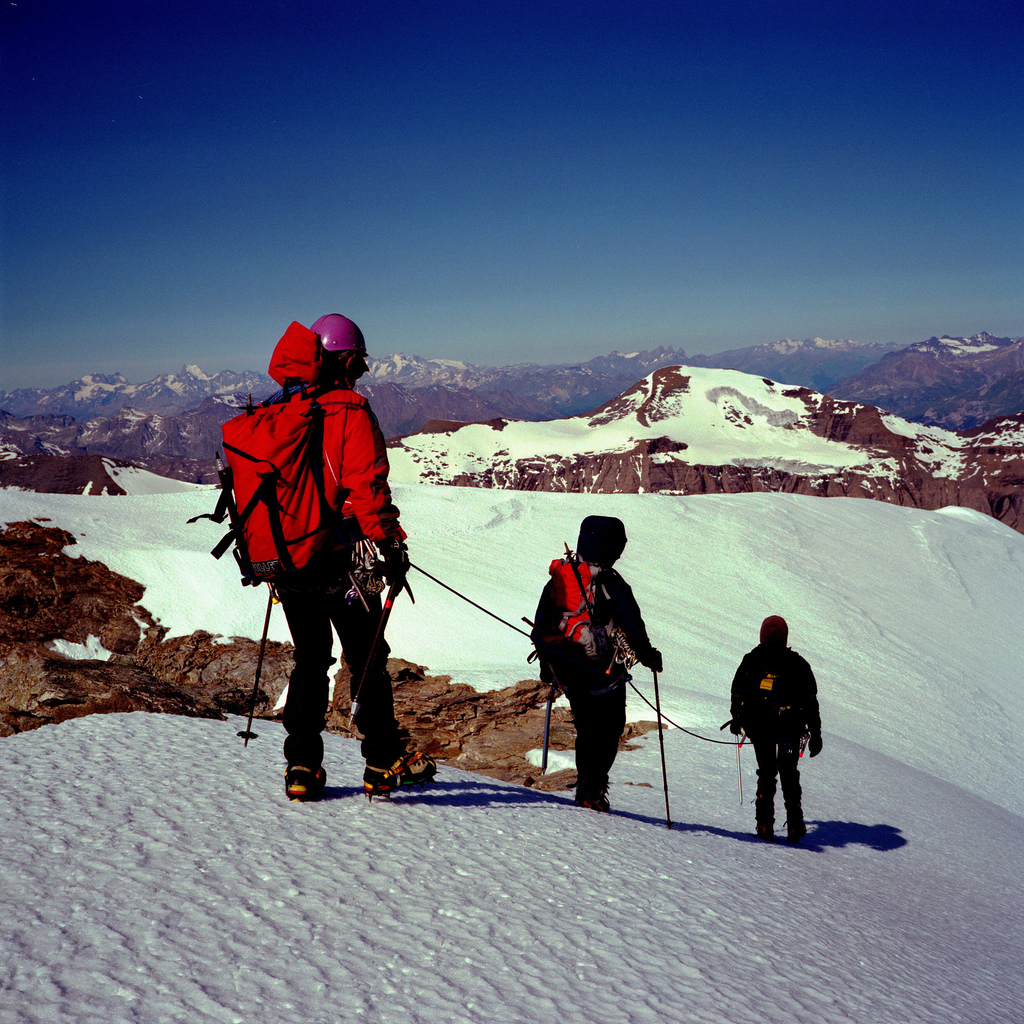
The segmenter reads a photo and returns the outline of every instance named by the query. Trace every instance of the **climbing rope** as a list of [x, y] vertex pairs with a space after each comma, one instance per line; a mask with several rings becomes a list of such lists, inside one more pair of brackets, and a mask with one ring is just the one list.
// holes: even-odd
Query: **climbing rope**
[[[414, 569], [435, 583], [480, 611], [525, 637], [536, 644], [530, 634], [492, 612], [415, 564], [410, 562], [410, 568]], [[672, 721], [669, 717], [662, 712], [659, 717], [669, 725], [692, 737], [714, 744], [733, 746], [741, 746], [739, 742], [708, 738], [685, 728]], [[658, 710], [630, 679], [629, 685], [640, 698], [657, 714]]]

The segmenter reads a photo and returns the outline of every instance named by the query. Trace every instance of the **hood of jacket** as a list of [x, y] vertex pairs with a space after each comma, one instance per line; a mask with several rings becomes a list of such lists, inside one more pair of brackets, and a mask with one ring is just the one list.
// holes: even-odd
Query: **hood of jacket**
[[315, 383], [319, 375], [322, 358], [322, 349], [319, 336], [309, 329], [297, 322], [292, 322], [275, 347], [268, 370], [270, 376], [278, 383], [283, 386], [297, 383], [310, 386]]
[[619, 518], [595, 515], [586, 517], [582, 522], [577, 543], [577, 556], [587, 562], [610, 568], [621, 555], [627, 542], [624, 525]]

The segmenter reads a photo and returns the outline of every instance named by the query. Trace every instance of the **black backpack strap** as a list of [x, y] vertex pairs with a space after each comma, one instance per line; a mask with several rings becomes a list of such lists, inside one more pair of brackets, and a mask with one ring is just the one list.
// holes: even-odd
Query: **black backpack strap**
[[212, 513], [200, 514], [188, 519], [186, 524], [192, 524], [201, 519], [207, 519], [219, 524], [223, 522], [228, 514], [228, 506], [229, 500], [228, 493], [222, 487], [214, 512]]
[[321, 523], [330, 524], [335, 517], [337, 512], [326, 499], [324, 475], [324, 464], [326, 457], [324, 449], [324, 434], [325, 410], [315, 397], [310, 406], [311, 423], [306, 445], [305, 458], [307, 467], [315, 483], [320, 510]]
[[568, 547], [567, 543], [565, 544], [566, 554], [566, 559], [569, 563], [571, 567], [585, 604], [593, 627], [604, 628], [597, 618], [596, 608], [589, 596], [578, 567], [578, 558]]
[[232, 526], [211, 551], [212, 556], [217, 559], [221, 558], [233, 541], [236, 546], [236, 558], [243, 576], [243, 583], [251, 574], [251, 563], [244, 545], [244, 535], [241, 529], [241, 524], [244, 520], [240, 518], [234, 499], [232, 472], [230, 466], [222, 463], [218, 451], [217, 456], [218, 477], [221, 485], [220, 495], [213, 513], [197, 515], [186, 521], [190, 524], [202, 519], [208, 519], [216, 523], [223, 523], [227, 518]]

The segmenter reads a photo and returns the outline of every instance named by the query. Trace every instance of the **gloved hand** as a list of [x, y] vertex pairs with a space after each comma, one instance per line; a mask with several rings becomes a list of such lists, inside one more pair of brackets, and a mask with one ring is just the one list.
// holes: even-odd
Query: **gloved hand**
[[811, 735], [808, 745], [809, 756], [813, 758], [822, 751], [822, 738], [819, 732]]
[[650, 651], [642, 661], [644, 665], [655, 673], [661, 673], [663, 669], [663, 661], [661, 653], [656, 649], [652, 647]]
[[406, 543], [400, 539], [391, 539], [379, 542], [377, 546], [383, 561], [383, 573], [388, 583], [392, 585], [404, 582], [410, 566], [410, 560]]
[[730, 732], [734, 735], [739, 736], [743, 731], [743, 727], [737, 718], [733, 718], [729, 723]]

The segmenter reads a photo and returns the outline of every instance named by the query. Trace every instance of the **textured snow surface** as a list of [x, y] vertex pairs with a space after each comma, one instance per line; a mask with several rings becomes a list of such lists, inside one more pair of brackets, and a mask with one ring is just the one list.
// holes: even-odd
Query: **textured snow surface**
[[[619, 757], [612, 772], [610, 817], [574, 808], [567, 794], [544, 794], [441, 767], [438, 785], [368, 806], [362, 795], [357, 743], [326, 736], [327, 800], [310, 806], [284, 800], [280, 726], [261, 721], [247, 750], [235, 735], [242, 724], [142, 714], [93, 716], [0, 740], [0, 1023], [61, 1022], [396, 1022], [747, 1022], [988, 1024], [1012, 1020], [1024, 997], [1024, 795], [1021, 791], [1024, 538], [986, 517], [961, 509], [924, 513], [867, 501], [752, 495], [682, 498], [514, 494], [420, 487], [397, 489], [415, 562], [514, 624], [531, 613], [549, 561], [587, 513], [620, 515], [631, 538], [619, 568], [633, 586], [666, 663], [661, 700], [672, 720], [709, 738], [721, 738], [732, 673], [768, 611], [788, 617], [793, 647], [809, 658], [819, 681], [825, 740], [823, 755], [800, 762], [809, 835], [800, 847], [761, 844], [753, 838], [754, 761], [749, 747], [740, 754], [745, 804], [738, 802], [737, 751], [669, 729], [664, 736], [673, 828], [667, 830], [657, 735]], [[111, 498], [6, 493], [0, 519], [48, 517], [80, 538], [68, 553], [98, 558], [148, 586], [142, 602], [174, 629], [258, 635], [265, 603], [207, 554], [220, 528], [183, 521], [212, 504], [213, 493]], [[524, 639], [414, 572], [417, 602], [397, 604], [388, 637], [396, 653], [464, 681], [501, 686], [530, 675]], [[633, 716], [650, 713], [631, 695]]]
[[328, 799], [317, 805], [288, 804], [281, 793], [280, 728], [264, 723], [247, 750], [234, 735], [240, 725], [137, 714], [95, 716], [2, 741], [4, 819], [0, 848], [4, 866], [0, 1019], [6, 1022], [307, 1021], [624, 1021], [995, 1021], [1022, 996], [1021, 820], [957, 790], [839, 740], [803, 771], [810, 832], [803, 847], [760, 844], [750, 834], [752, 810], [738, 806], [733, 752], [674, 734], [667, 738], [675, 827], [665, 828], [663, 792], [626, 783], [659, 781], [656, 741], [620, 759], [611, 793], [618, 813], [608, 817], [573, 808], [565, 796], [544, 794], [443, 768], [438, 786], [367, 806], [359, 790], [361, 766], [355, 741], [327, 738]]

